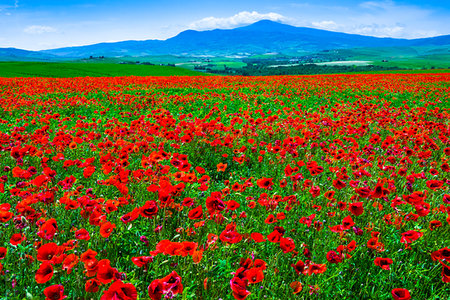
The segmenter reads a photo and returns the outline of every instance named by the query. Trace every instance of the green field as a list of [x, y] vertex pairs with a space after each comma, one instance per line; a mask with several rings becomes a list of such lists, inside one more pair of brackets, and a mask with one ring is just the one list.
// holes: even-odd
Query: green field
[[[190, 62], [176, 63], [176, 67], [171, 66], [151, 65], [130, 63], [121, 64], [117, 62], [113, 63], [108, 60], [106, 61], [72, 62], [0, 62], [0, 77], [51, 77], [56, 78], [79, 77], [103, 77], [126, 76], [197, 76], [202, 75], [204, 76], [213, 75], [205, 72], [215, 72], [215, 70], [223, 70], [225, 64], [231, 71], [227, 74], [215, 74], [218, 75], [242, 75], [240, 71], [244, 64], [243, 62], [222, 61], [218, 64], [217, 61], [203, 62], [203, 64], [195, 64], [198, 66], [210, 64], [208, 70], [204, 69], [197, 71], [193, 70], [194, 65]], [[373, 70], [352, 70], [351, 73], [437, 73], [448, 73], [450, 69], [430, 69], [431, 65], [426, 69], [420, 69], [416, 66], [406, 70]], [[289, 72], [285, 74], [302, 74], [301, 70], [296, 73], [295, 66], [282, 68]], [[341, 69], [337, 66], [337, 72], [332, 66], [328, 73], [348, 73], [348, 69]], [[254, 73], [250, 73], [246, 75], [272, 75], [259, 72]], [[402, 69], [407, 67], [401, 64], [395, 66]], [[414, 63], [412, 60], [405, 60], [404, 64], [408, 62]], [[274, 67], [266, 70], [275, 71]], [[304, 74], [317, 74], [313, 72]], [[325, 65], [324, 68], [330, 68]]]
[[205, 75], [202, 73], [183, 68], [166, 66], [152, 65], [113, 64], [107, 63], [60, 63], [38, 62], [0, 62], [0, 77], [87, 77], [85, 76], [94, 77], [127, 76], [186, 76]]
[[446, 73], [450, 73], [450, 69], [415, 69], [411, 70], [397, 70], [377, 71], [357, 72], [350, 72], [347, 74], [435, 74]]
[[360, 48], [336, 50], [336, 54], [342, 57], [346, 57], [346, 60], [364, 60], [373, 61], [373, 65], [377, 66], [405, 68], [410, 69], [428, 69], [435, 68], [437, 69], [450, 68], [450, 55], [448, 47], [440, 46], [423, 46], [419, 47], [395, 47], [373, 48]]

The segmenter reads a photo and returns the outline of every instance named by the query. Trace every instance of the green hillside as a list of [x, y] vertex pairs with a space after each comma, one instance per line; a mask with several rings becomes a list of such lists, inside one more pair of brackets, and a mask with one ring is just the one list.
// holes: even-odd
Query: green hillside
[[121, 64], [73, 63], [60, 63], [38, 62], [0, 62], [0, 77], [83, 77], [87, 76], [94, 77], [125, 76], [186, 76], [205, 75], [202, 73], [178, 67], [152, 65]]
[[393, 67], [417, 69], [444, 68], [450, 68], [450, 51], [448, 46], [422, 46], [420, 47], [393, 47], [371, 48], [360, 48], [335, 50], [334, 53], [349, 60], [365, 60], [372, 61], [372, 64], [376, 66]]

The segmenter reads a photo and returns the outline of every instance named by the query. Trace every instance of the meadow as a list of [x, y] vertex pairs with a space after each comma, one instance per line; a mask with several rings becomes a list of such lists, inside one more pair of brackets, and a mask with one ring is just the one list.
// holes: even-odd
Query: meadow
[[450, 292], [450, 106], [449, 101], [450, 73], [431, 74], [389, 74], [251, 77], [201, 76], [145, 77], [0, 78], [0, 299], [13, 299], [229, 299], [448, 299]]
[[186, 69], [175, 67], [155, 65], [145, 65], [110, 63], [63, 62], [21, 62], [0, 62], [0, 77], [52, 77], [56, 78], [85, 77], [99, 77], [122, 76], [183, 76], [202, 75], [202, 73]]

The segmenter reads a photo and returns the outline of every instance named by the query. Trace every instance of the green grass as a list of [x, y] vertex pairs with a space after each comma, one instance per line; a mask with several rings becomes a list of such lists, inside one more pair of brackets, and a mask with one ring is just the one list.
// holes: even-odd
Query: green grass
[[[420, 69], [424, 68], [429, 69], [433, 67], [437, 69], [450, 68], [450, 54], [447, 46], [422, 46], [420, 47], [395, 47], [373, 48], [361, 48], [337, 50], [337, 53], [341, 56], [346, 57], [346, 60], [372, 60], [374, 65], [388, 67], [395, 67], [413, 69]], [[386, 62], [382, 62], [382, 60], [387, 60]]]
[[378, 71], [358, 72], [350, 72], [347, 74], [433, 74], [446, 73], [450, 73], [450, 69], [422, 69], [424, 70], [418, 69], [414, 69], [412, 70], [394, 70]]
[[157, 56], [127, 57], [113, 58], [103, 58], [83, 59], [74, 62], [87, 63], [100, 63], [98, 64], [128, 62], [132, 64], [136, 63], [137, 61], [141, 63], [149, 63], [157, 65], [164, 64], [173, 64], [184, 69], [193, 70], [197, 66], [201, 66], [213, 69], [214, 70], [222, 70], [226, 67], [233, 68], [241, 68], [247, 64], [235, 58], [221, 57], [211, 57], [209, 58], [201, 57], [179, 56], [169, 55], [161, 55]]
[[187, 76], [204, 75], [203, 73], [176, 67], [149, 65], [138, 65], [99, 63], [59, 63], [37, 62], [0, 62], [0, 77], [83, 77], [87, 76], [92, 77], [130, 76]]

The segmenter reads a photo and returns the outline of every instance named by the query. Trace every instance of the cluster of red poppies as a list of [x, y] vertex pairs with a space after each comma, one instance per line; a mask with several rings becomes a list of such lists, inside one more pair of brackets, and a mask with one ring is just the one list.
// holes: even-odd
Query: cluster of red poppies
[[[412, 295], [427, 298], [435, 291], [442, 297], [450, 280], [450, 256], [448, 230], [450, 223], [450, 138], [448, 92], [450, 74], [420, 75], [379, 75], [288, 77], [193, 77], [165, 78], [141, 77], [53, 79], [37, 78], [0, 78], [0, 209], [0, 280], [5, 280], [5, 296], [35, 294], [51, 299], [99, 297], [103, 300], [114, 299], [131, 300], [148, 296], [152, 299], [172, 298], [182, 294], [189, 298], [280, 298], [284, 295], [301, 294], [304, 286], [309, 286], [309, 294], [326, 298], [345, 297], [410, 299]], [[376, 289], [362, 289], [356, 297], [351, 286], [335, 286], [352, 280], [362, 286], [371, 280]], [[442, 266], [441, 277], [432, 275], [432, 268]], [[417, 274], [428, 274], [428, 283]]]

